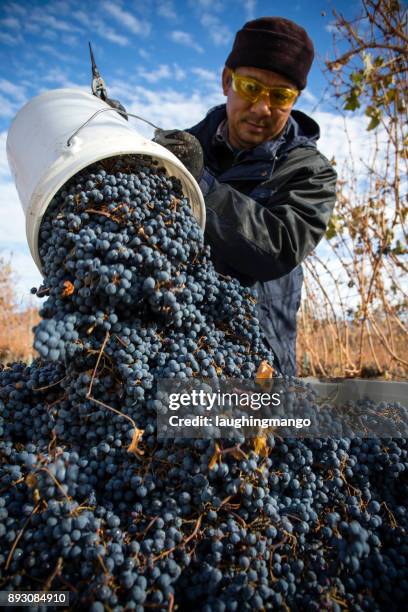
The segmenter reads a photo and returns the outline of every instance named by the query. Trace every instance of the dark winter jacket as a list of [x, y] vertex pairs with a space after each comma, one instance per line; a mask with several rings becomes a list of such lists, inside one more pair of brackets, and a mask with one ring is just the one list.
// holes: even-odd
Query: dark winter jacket
[[206, 168], [200, 186], [205, 197], [206, 215], [205, 240], [210, 244], [215, 267], [221, 273], [236, 277], [245, 285], [255, 285], [258, 293], [258, 315], [264, 337], [274, 352], [276, 369], [285, 374], [296, 374], [296, 315], [300, 304], [303, 273], [300, 264], [315, 247], [325, 232], [335, 201], [336, 174], [331, 164], [316, 148], [316, 141], [319, 137], [319, 128], [316, 122], [300, 111], [292, 111], [283, 134], [275, 140], [264, 143], [251, 149], [234, 152], [216, 131], [226, 116], [226, 106], [222, 105], [211, 110], [201, 122], [188, 130], [198, 138], [203, 148]]

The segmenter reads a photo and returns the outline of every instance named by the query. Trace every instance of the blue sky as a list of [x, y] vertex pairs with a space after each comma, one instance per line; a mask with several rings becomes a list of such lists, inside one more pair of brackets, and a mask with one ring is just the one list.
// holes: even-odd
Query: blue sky
[[[322, 72], [325, 58], [332, 57], [333, 8], [352, 18], [360, 8], [360, 0], [296, 0], [292, 2], [257, 0], [156, 0], [149, 2], [122, 0], [81, 1], [69, 0], [17, 2], [0, 0], [0, 255], [12, 256], [12, 262], [19, 276], [18, 297], [22, 302], [27, 299], [30, 286], [40, 283], [40, 276], [31, 260], [25, 239], [24, 219], [15, 188], [9, 173], [5, 150], [6, 137], [11, 120], [24, 103], [42, 91], [63, 87], [80, 87], [90, 91], [91, 74], [87, 42], [92, 42], [98, 66], [111, 96], [121, 100], [128, 110], [143, 116], [164, 128], [190, 126], [199, 120], [211, 106], [223, 101], [220, 85], [220, 73], [232, 44], [235, 32], [249, 19], [266, 15], [277, 15], [291, 19], [305, 27], [315, 44], [316, 59], [309, 78], [308, 86], [298, 104], [300, 109], [313, 114], [322, 127], [321, 149], [329, 157], [337, 153], [343, 125], [340, 117], [334, 113], [331, 99], [323, 96], [327, 83]], [[139, 123], [135, 127], [146, 135], [150, 135], [149, 129]], [[356, 123], [352, 129], [357, 134], [361, 131]]]
[[[7, 2], [0, 1], [0, 28], [1, 78], [12, 85], [0, 88], [0, 129], [6, 129], [11, 116], [23, 99], [35, 95], [38, 91], [72, 84], [89, 86], [90, 78], [87, 41], [91, 40], [100, 69], [107, 83], [113, 86], [124, 80], [128, 86], [147, 87], [152, 91], [176, 87], [179, 92], [189, 94], [194, 91], [204, 91], [209, 79], [220, 72], [233, 40], [235, 32], [249, 19], [270, 14], [283, 16], [293, 20], [305, 27], [315, 44], [317, 57], [309, 78], [308, 90], [319, 99], [325, 84], [321, 69], [325, 58], [331, 55], [332, 37], [333, 7], [350, 15], [354, 14], [360, 2], [351, 0], [298, 0], [293, 2], [256, 0], [155, 0], [150, 2], [109, 0], [89, 1], [64, 0]], [[127, 96], [127, 88], [122, 97]]]

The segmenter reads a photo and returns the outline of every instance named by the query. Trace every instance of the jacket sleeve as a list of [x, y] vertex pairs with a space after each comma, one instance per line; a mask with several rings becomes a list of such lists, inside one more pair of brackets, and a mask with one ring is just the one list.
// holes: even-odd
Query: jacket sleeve
[[219, 271], [238, 277], [247, 284], [257, 281], [265, 282], [283, 276], [299, 265], [315, 247], [324, 234], [335, 203], [336, 172], [326, 158], [313, 149], [308, 153], [303, 149], [304, 164], [283, 162], [281, 169], [274, 172], [272, 179], [263, 185], [272, 195], [262, 204], [225, 183], [221, 183], [207, 174], [206, 185], [207, 194], [205, 198], [207, 218], [205, 232], [205, 238], [212, 251], [214, 263], [220, 262]]

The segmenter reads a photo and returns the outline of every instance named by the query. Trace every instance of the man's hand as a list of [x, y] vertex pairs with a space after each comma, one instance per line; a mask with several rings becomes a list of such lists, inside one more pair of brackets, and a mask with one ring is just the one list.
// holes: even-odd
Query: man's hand
[[105, 101], [109, 106], [123, 112], [119, 113], [120, 114], [127, 120], [128, 120], [128, 116], [127, 116], [125, 107], [117, 100], [106, 98], [104, 101]]
[[173, 153], [184, 165], [197, 181], [200, 181], [204, 168], [203, 151], [200, 143], [197, 138], [187, 132], [178, 130], [166, 130], [156, 129], [153, 141], [163, 146]]

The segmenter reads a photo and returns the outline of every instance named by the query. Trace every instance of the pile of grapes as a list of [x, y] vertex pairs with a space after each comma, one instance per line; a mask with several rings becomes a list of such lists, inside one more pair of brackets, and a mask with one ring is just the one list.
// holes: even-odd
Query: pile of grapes
[[[35, 347], [41, 357], [30, 366], [14, 362], [0, 371], [0, 568], [3, 590], [69, 591], [71, 608], [93, 610], [199, 610], [210, 612], [229, 610], [400, 610], [408, 596], [407, 439], [283, 439], [269, 432], [267, 438], [233, 444], [227, 440], [161, 440], [157, 435], [157, 381], [164, 378], [219, 377], [254, 378], [262, 362], [272, 364], [273, 358], [261, 339], [254, 294], [235, 280], [218, 275], [178, 180], [144, 157], [122, 157], [98, 163], [75, 176], [54, 198], [41, 225], [39, 241], [45, 279], [37, 294], [47, 298], [41, 309], [42, 320], [35, 330]], [[315, 401], [311, 390], [307, 401]]]

